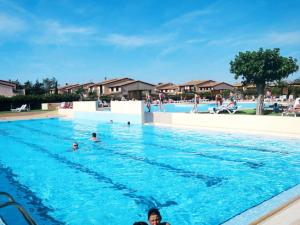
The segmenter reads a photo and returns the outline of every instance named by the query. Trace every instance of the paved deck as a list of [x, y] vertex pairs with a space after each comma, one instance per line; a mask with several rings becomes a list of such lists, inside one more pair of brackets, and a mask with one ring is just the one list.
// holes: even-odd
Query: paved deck
[[300, 223], [300, 196], [298, 196], [298, 197], [283, 205], [277, 209], [273, 211], [272, 211], [256, 221], [250, 224], [251, 225], [299, 225]]
[[44, 118], [49, 118], [58, 117], [62, 117], [62, 115], [59, 115], [57, 111], [30, 111], [28, 112], [13, 112], [1, 113], [0, 116], [0, 121], [3, 120], [23, 120], [27, 119]]

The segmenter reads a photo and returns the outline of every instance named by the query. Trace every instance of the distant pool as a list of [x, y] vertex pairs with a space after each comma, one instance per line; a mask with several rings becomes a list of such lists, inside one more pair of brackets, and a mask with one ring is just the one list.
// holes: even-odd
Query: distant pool
[[[161, 112], [190, 112], [193, 108], [193, 104], [184, 104], [170, 103], [166, 103], [168, 104], [163, 104]], [[216, 107], [216, 104], [212, 103], [207, 103], [209, 104], [198, 104], [198, 106], [197, 108], [199, 112], [208, 112], [208, 109], [211, 107]], [[254, 109], [256, 108], [256, 104], [255, 102], [251, 103], [238, 103], [239, 106], [241, 106], [241, 109]], [[159, 106], [155, 105], [151, 105], [151, 112], [158, 112], [160, 111]], [[145, 105], [145, 112], [149, 111], [148, 110]], [[229, 103], [224, 103], [227, 104]]]
[[[129, 127], [125, 124], [96, 123], [95, 121], [83, 120], [43, 119], [38, 120], [7, 122], [0, 122], [0, 189], [10, 193], [29, 210], [40, 225], [58, 224], [79, 225], [118, 225], [132, 225], [134, 221], [146, 220], [146, 212], [151, 207], [159, 207], [165, 220], [175, 225], [217, 225], [250, 208], [300, 183], [300, 141], [284, 139], [203, 131], [193, 131], [175, 128], [133, 125]], [[97, 132], [102, 143], [94, 143], [89, 140], [91, 132]], [[72, 152], [70, 148], [73, 141], [77, 141], [80, 148], [78, 152]], [[2, 218], [8, 215], [1, 212]]]

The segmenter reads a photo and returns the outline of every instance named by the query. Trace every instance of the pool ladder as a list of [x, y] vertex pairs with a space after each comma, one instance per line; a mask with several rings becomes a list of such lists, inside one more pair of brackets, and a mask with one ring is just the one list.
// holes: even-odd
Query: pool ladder
[[[8, 201], [4, 203], [0, 204], [0, 209], [3, 208], [11, 206], [16, 207], [18, 210], [22, 215], [29, 225], [37, 225], [37, 224], [27, 212], [19, 203], [15, 202], [15, 201], [11, 195], [5, 192], [0, 192], [0, 195], [4, 196], [8, 198]], [[5, 224], [3, 220], [2, 222], [0, 217], [0, 225], [1, 223], [1, 222]]]

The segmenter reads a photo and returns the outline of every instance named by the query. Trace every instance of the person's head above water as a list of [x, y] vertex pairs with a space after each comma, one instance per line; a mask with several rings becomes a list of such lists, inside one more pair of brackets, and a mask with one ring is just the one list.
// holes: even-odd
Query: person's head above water
[[162, 218], [158, 209], [156, 208], [151, 208], [148, 212], [148, 221], [150, 224], [151, 225], [159, 225], [161, 221]]
[[97, 138], [97, 136], [95, 132], [93, 132], [92, 135], [91, 139], [89, 139], [95, 142], [100, 142]]
[[78, 149], [78, 144], [79, 143], [75, 142], [73, 144], [73, 149], [74, 151]]

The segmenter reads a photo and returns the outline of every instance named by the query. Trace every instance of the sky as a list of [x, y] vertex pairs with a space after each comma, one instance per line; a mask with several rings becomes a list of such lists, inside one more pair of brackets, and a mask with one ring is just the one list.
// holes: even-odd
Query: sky
[[[0, 79], [7, 80], [32, 81], [55, 77], [61, 85], [68, 83], [100, 82], [106, 78], [127, 77], [155, 84], [159, 82], [172, 82], [178, 84], [193, 80], [203, 80], [210, 79], [223, 82], [235, 83], [234, 75], [230, 73], [229, 63], [241, 51], [254, 51], [260, 48], [280, 48], [282, 56], [292, 57], [300, 60], [300, 0], [158, 0], [0, 0]], [[289, 77], [290, 81], [300, 77], [300, 71]]]

